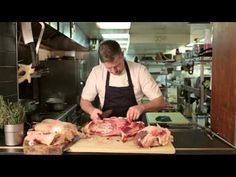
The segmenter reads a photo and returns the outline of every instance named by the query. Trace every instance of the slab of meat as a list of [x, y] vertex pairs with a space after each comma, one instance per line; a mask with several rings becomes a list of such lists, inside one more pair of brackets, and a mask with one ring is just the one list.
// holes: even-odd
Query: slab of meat
[[173, 140], [173, 136], [172, 136], [170, 131], [166, 128], [163, 128], [158, 125], [156, 126], [148, 126], [146, 127], [136, 134], [135, 139], [135, 144], [136, 144], [141, 147], [151, 147], [165, 145], [169, 143], [169, 142]]
[[[26, 141], [28, 141], [28, 145], [33, 146], [31, 145], [40, 144], [51, 145], [54, 140], [55, 138], [56, 140], [57, 135], [60, 135], [56, 133], [45, 133], [38, 131], [29, 131], [28, 130], [27, 135], [25, 138]], [[59, 142], [55, 144], [60, 144], [60, 142]]]
[[28, 141], [28, 145], [32, 146], [32, 145], [36, 144], [55, 145], [63, 144], [63, 143], [72, 141], [75, 136], [78, 136], [82, 134], [77, 130], [77, 129], [76, 125], [72, 124], [73, 123], [63, 122], [58, 120], [50, 119], [46, 119], [41, 122], [34, 125], [32, 129], [31, 129], [27, 132], [27, 136], [25, 138], [26, 141]]
[[40, 123], [39, 123], [34, 126], [34, 130], [37, 131], [45, 133], [56, 133], [65, 135], [65, 138], [69, 141], [70, 141], [75, 137], [73, 136], [79, 135], [79, 133], [77, 129], [76, 125], [72, 124], [73, 123], [63, 122], [58, 120], [52, 119], [45, 119]]
[[110, 118], [105, 118], [102, 120], [96, 122], [96, 124], [94, 121], [90, 121], [88, 124], [87, 123], [83, 129], [83, 131], [86, 135], [91, 136], [91, 135], [106, 136], [121, 136], [121, 140], [124, 142], [128, 140], [126, 139], [130, 136], [134, 136], [135, 135], [141, 130], [145, 127], [143, 122], [139, 121], [133, 122], [129, 122], [127, 118], [119, 117], [112, 117]]

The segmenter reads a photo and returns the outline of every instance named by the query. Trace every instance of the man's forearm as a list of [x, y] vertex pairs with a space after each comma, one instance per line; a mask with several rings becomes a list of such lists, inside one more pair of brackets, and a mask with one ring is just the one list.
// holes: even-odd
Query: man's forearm
[[82, 98], [81, 97], [80, 104], [81, 107], [86, 113], [91, 114], [92, 113], [94, 109], [96, 109], [92, 104], [91, 102]]
[[164, 104], [165, 102], [163, 96], [159, 97], [150, 101], [150, 102], [139, 105], [142, 106], [143, 110], [143, 112], [156, 111], [157, 111], [163, 108], [165, 104]]

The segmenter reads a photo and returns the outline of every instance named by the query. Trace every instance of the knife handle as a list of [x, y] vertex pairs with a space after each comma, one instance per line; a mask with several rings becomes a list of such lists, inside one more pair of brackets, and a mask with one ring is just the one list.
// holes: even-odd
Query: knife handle
[[98, 118], [103, 119], [102, 114], [98, 114], [100, 113], [96, 114], [98, 115]]
[[32, 43], [29, 43], [31, 56], [32, 64], [32, 68], [35, 68], [37, 65], [37, 59], [35, 46], [34, 42], [30, 42]]

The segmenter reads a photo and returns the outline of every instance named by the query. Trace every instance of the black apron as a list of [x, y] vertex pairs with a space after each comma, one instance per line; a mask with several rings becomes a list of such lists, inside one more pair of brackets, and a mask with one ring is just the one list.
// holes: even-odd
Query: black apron
[[[106, 111], [107, 110], [112, 109], [112, 115], [110, 116], [122, 117], [126, 117], [127, 112], [129, 108], [130, 107], [138, 104], [136, 100], [133, 88], [133, 86], [131, 78], [130, 73], [127, 62], [124, 59], [125, 65], [125, 67], [128, 79], [128, 86], [126, 87], [117, 87], [109, 86], [110, 74], [107, 70], [107, 75], [105, 89], [105, 97], [104, 104], [102, 110], [102, 111]], [[140, 120], [146, 123], [146, 120], [144, 114], [140, 116], [141, 117], [137, 120]]]

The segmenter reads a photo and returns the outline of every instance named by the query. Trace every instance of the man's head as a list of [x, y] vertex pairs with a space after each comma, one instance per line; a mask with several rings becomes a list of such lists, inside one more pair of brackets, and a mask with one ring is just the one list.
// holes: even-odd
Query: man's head
[[124, 68], [124, 58], [123, 53], [120, 46], [116, 41], [112, 40], [106, 40], [101, 43], [98, 50], [98, 54], [102, 63], [104, 63], [105, 66], [107, 70], [111, 73], [115, 75], [120, 75]]

